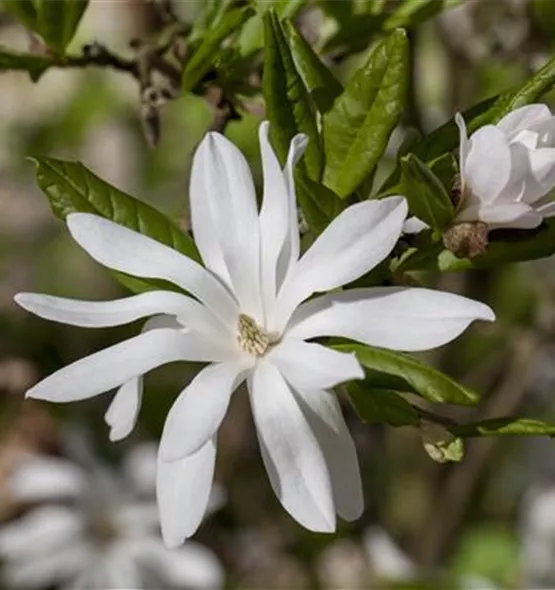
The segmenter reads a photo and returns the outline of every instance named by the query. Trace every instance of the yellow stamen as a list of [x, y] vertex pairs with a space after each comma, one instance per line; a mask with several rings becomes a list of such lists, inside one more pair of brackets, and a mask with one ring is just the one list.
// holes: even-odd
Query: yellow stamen
[[243, 350], [255, 356], [262, 356], [273, 341], [272, 336], [268, 333], [250, 317], [244, 314], [240, 314], [238, 320], [238, 332], [237, 341]]

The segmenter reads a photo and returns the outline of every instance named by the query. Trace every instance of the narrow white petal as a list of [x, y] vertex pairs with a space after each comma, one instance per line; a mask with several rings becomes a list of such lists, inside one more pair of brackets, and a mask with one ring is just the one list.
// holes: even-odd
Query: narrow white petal
[[506, 134], [511, 141], [518, 132], [529, 129], [541, 129], [549, 125], [553, 117], [548, 107], [543, 104], [531, 104], [519, 108], [507, 114], [497, 123], [497, 127]]
[[264, 181], [264, 190], [260, 218], [261, 271], [263, 296], [266, 313], [272, 309], [275, 302], [278, 258], [290, 233], [289, 198], [285, 177], [278, 160], [269, 141], [269, 122], [266, 121], [260, 124], [259, 135]]
[[464, 119], [460, 113], [455, 114], [455, 122], [459, 129], [459, 170], [461, 178], [461, 185], [465, 187], [465, 164], [470, 149], [470, 145], [465, 124]]
[[146, 236], [98, 216], [84, 213], [72, 213], [67, 218], [68, 227], [74, 239], [98, 262], [109, 268], [130, 274], [134, 276], [167, 280], [191, 293], [207, 306], [226, 324], [237, 317], [237, 305], [227, 288], [216, 278], [199, 264], [176, 251]]
[[359, 466], [356, 449], [354, 443], [344, 419], [338, 400], [333, 392], [322, 390], [318, 391], [300, 390], [296, 392], [301, 402], [306, 417], [319, 443], [324, 455], [330, 475], [336, 511], [342, 518], [351, 521], [360, 517], [364, 508], [364, 500]]
[[216, 440], [214, 437], [196, 453], [178, 461], [170, 462], [163, 461], [159, 452], [157, 474], [157, 498], [160, 515], [162, 534], [166, 546], [171, 549], [178, 547], [197, 530], [205, 513], [209, 499], [214, 470], [216, 451]]
[[404, 197], [393, 196], [382, 200], [367, 201], [351, 206], [333, 220], [291, 271], [278, 296], [275, 323], [270, 329], [280, 331], [286, 324], [297, 305], [314, 293], [335, 289], [358, 278], [373, 268], [389, 254], [400, 236], [407, 211], [407, 204]]
[[308, 343], [298, 339], [287, 337], [269, 353], [268, 358], [274, 363], [288, 383], [295, 389], [302, 390], [307, 389], [314, 390], [331, 388], [345, 381], [364, 378], [364, 372], [354, 354], [341, 353], [316, 343]]
[[256, 317], [258, 321], [262, 320], [260, 285], [260, 258], [259, 225], [254, 185], [247, 161], [242, 154], [232, 143], [219, 133], [208, 133], [201, 143], [195, 155], [195, 164], [198, 168], [198, 180], [191, 187], [194, 192], [192, 203], [193, 210], [200, 199], [205, 199], [209, 208], [209, 213], [205, 211], [203, 215], [210, 216], [211, 238], [219, 243], [218, 256], [212, 255], [212, 260], [217, 257], [219, 269], [219, 250], [225, 263], [230, 281], [243, 313]]
[[26, 396], [39, 399], [64, 403], [89, 398], [119, 386], [125, 382], [164, 364], [176, 361], [190, 361], [205, 362], [230, 359], [220, 357], [220, 350], [211, 344], [204, 341], [192, 334], [170, 329], [160, 329], [145, 333], [117, 344], [79, 360], [49, 376], [27, 391]]
[[414, 351], [431, 349], [451, 341], [464, 331], [473, 320], [494, 321], [494, 312], [485, 304], [455, 294], [422, 288], [379, 287], [366, 289], [356, 289], [315, 299], [299, 307], [291, 321], [291, 326], [287, 333], [288, 337], [305, 339], [326, 336], [344, 337], [370, 345], [397, 350]]
[[16, 466], [9, 479], [9, 484], [10, 493], [20, 502], [40, 502], [72, 498], [77, 496], [85, 489], [86, 481], [84, 472], [71, 462], [53, 457], [47, 457], [35, 458], [31, 457]]
[[277, 276], [277, 285], [278, 291], [294, 263], [298, 260], [300, 251], [300, 243], [298, 217], [298, 211], [295, 187], [294, 174], [295, 167], [305, 151], [308, 143], [308, 137], [303, 134], [296, 134], [291, 141], [285, 168], [283, 172], [285, 179], [287, 189], [289, 222], [288, 227], [288, 236], [278, 261]]
[[469, 188], [473, 195], [485, 203], [489, 203], [495, 200], [508, 183], [511, 171], [511, 155], [507, 138], [498, 128], [492, 125], [483, 126], [471, 136], [469, 151], [465, 161], [464, 170], [465, 185]]
[[193, 380], [178, 397], [168, 413], [160, 443], [160, 452], [163, 460], [169, 462], [178, 460], [195, 453], [211, 439], [219, 427], [226, 413], [232, 393], [246, 377], [247, 365], [243, 362], [211, 364], [199, 372]]
[[430, 226], [418, 218], [414, 216], [412, 216], [405, 221], [403, 225], [402, 232], [405, 234], [414, 234], [419, 233], [430, 228]]
[[104, 419], [110, 428], [109, 437], [111, 442], [115, 442], [121, 440], [129, 435], [133, 429], [137, 421], [142, 401], [143, 385], [141, 376], [131, 378], [120, 387], [114, 396], [105, 414]]
[[486, 223], [492, 229], [505, 227], [510, 228], [516, 228], [529, 229], [537, 227], [542, 222], [542, 216], [529, 205], [523, 202], [509, 203], [502, 203], [490, 205], [479, 205], [470, 207], [464, 210], [456, 217], [456, 222], [481, 220]]
[[546, 217], [550, 217], [554, 215], [555, 215], [555, 202], [552, 201], [544, 204], [540, 206], [536, 207], [536, 211], [545, 218]]
[[249, 392], [254, 419], [263, 459], [274, 491], [284, 508], [301, 524], [310, 530], [321, 532], [333, 532], [335, 528], [335, 513], [330, 479], [322, 452], [312, 431], [292, 392], [276, 367], [267, 361], [259, 361], [255, 368], [249, 383]]

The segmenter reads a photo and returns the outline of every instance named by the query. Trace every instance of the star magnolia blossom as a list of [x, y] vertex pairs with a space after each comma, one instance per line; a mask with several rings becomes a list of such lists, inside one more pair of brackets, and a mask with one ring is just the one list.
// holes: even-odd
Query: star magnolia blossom
[[314, 293], [337, 289], [367, 273], [388, 255], [398, 240], [407, 211], [406, 199], [398, 196], [355, 204], [341, 213], [301, 257], [292, 169], [307, 145], [305, 136], [295, 136], [283, 171], [268, 141], [268, 123], [262, 123], [259, 133], [264, 177], [264, 196], [259, 212], [248, 163], [236, 147], [220, 134], [210, 132], [200, 145], [193, 159], [190, 193], [193, 233], [205, 267], [164, 245], [110, 221], [88, 214], [69, 214], [67, 221], [72, 237], [100, 264], [135, 276], [166, 279], [192, 295], [158, 290], [111, 302], [81, 302], [34, 294], [19, 294], [15, 300], [26, 309], [47, 319], [88, 327], [120, 325], [146, 316], [156, 316], [144, 333], [81, 360], [51, 375], [27, 392], [27, 396], [64, 403], [90, 397], [122, 385], [108, 413], [114, 439], [131, 429], [140, 405], [140, 376], [157, 366], [174, 361], [209, 362], [177, 398], [167, 417], [160, 445], [157, 490], [163, 537], [169, 546], [177, 546], [197, 529], [205, 509], [213, 477], [217, 430], [225, 414], [233, 391], [246, 380], [262, 455], [274, 491], [285, 509], [309, 530], [331, 532], [336, 527], [336, 512], [346, 520], [356, 519], [364, 509], [356, 451], [331, 388], [344, 381], [363, 378], [363, 370], [354, 355], [339, 352], [308, 340], [334, 335], [390, 349], [412, 351], [433, 348], [456, 338], [474, 319], [494, 320], [493, 312], [483, 304], [455, 295], [426, 289], [387, 287], [336, 292], [304, 302]]
[[534, 104], [519, 108], [505, 116], [495, 125], [487, 125], [480, 128], [468, 138], [465, 124], [461, 115], [457, 113], [455, 120], [460, 130], [460, 157], [461, 197], [455, 222], [482, 221], [490, 228], [534, 228], [541, 224], [543, 218], [555, 215], [555, 203], [541, 199], [555, 187], [555, 118], [544, 104]]
[[[7, 479], [7, 488], [12, 496], [22, 504], [34, 506], [21, 516], [0, 527], [0, 578], [6, 588], [19, 589], [63, 588], [74, 590], [95, 588], [99, 589], [186, 588], [216, 590], [224, 585], [223, 569], [217, 558], [209, 548], [193, 541], [174, 551], [167, 549], [160, 538], [155, 497], [156, 445], [142, 444], [132, 449], [123, 459], [117, 471], [110, 469], [89, 452], [83, 464], [58, 457], [36, 456], [25, 458]], [[219, 498], [213, 495], [210, 507], [218, 508]], [[222, 491], [215, 487], [221, 497]]]

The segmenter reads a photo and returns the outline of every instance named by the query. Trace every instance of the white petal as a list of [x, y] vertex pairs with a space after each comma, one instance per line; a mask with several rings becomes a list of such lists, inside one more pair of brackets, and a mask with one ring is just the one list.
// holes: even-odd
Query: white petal
[[22, 463], [17, 465], [9, 479], [9, 486], [10, 492], [19, 502], [41, 502], [59, 499], [76, 497], [85, 489], [86, 483], [84, 472], [71, 462], [53, 457], [31, 458], [22, 461]]
[[536, 207], [536, 211], [545, 218], [548, 217], [555, 215], [555, 202], [552, 201], [544, 204], [538, 207]]
[[[235, 294], [240, 303], [241, 310], [261, 322], [260, 264], [259, 226], [254, 185], [247, 161], [242, 154], [232, 143], [219, 133], [208, 133], [199, 146], [195, 155], [195, 165], [198, 169], [191, 185], [192, 201], [193, 210], [202, 198], [207, 201], [211, 223], [208, 228], [212, 233], [211, 238], [218, 241], [222, 256]], [[212, 260], [220, 256], [212, 254]], [[207, 252], [205, 243], [202, 248]], [[203, 242], [209, 239], [206, 235]]]
[[296, 391], [298, 397], [305, 405], [304, 412], [324, 454], [330, 475], [336, 511], [345, 519], [351, 521], [360, 517], [364, 508], [364, 502], [360, 472], [356, 449], [342, 414], [340, 406], [334, 393], [329, 391], [305, 391]]
[[315, 299], [299, 307], [292, 319], [291, 326], [287, 333], [288, 337], [305, 339], [324, 336], [336, 336], [352, 339], [369, 345], [397, 350], [414, 351], [431, 349], [451, 341], [466, 329], [471, 322], [478, 319], [492, 321], [496, 318], [492, 310], [485, 304], [453, 294], [430, 289], [414, 288], [380, 287], [381, 288], [356, 289]]
[[170, 462], [163, 462], [159, 452], [157, 474], [157, 498], [160, 515], [162, 534], [166, 546], [171, 549], [175, 548], [182, 544], [184, 540], [194, 534], [199, 526], [206, 511], [213, 479], [216, 450], [216, 438], [210, 441], [196, 453], [178, 461]]
[[274, 363], [281, 373], [292, 387], [299, 390], [309, 389], [314, 390], [331, 388], [345, 381], [364, 378], [364, 372], [354, 354], [341, 353], [316, 343], [308, 343], [301, 340], [287, 337], [269, 353], [268, 358]]
[[249, 383], [249, 392], [253, 414], [262, 455], [273, 489], [285, 509], [301, 524], [308, 529], [318, 532], [333, 532], [335, 528], [335, 514], [330, 480], [323, 454], [311, 429], [293, 394], [276, 367], [267, 361], [259, 361], [255, 368]]
[[529, 152], [529, 162], [532, 176], [536, 182], [534, 183], [528, 182], [533, 186], [528, 186], [526, 192], [524, 199], [527, 203], [532, 203], [548, 193], [555, 187], [555, 148], [541, 148]]
[[358, 278], [373, 268], [389, 254], [400, 236], [407, 211], [407, 204], [404, 197], [390, 197], [382, 200], [367, 201], [353, 205], [336, 217], [314, 243], [291, 271], [278, 296], [275, 324], [270, 329], [280, 331], [284, 327], [297, 305], [313, 293], [335, 289]]
[[465, 124], [464, 119], [460, 113], [455, 114], [455, 122], [459, 129], [459, 170], [461, 177], [461, 182], [462, 186], [465, 186], [465, 164], [470, 149], [470, 145]]
[[542, 222], [542, 216], [534, 210], [531, 206], [521, 202], [513, 203], [506, 203], [500, 202], [499, 204], [474, 206], [467, 208], [457, 215], [456, 222], [481, 220], [489, 225], [490, 229], [506, 227], [513, 228], [531, 229], [536, 227]]
[[83, 213], [74, 213], [67, 216], [68, 227], [74, 239], [97, 261], [107, 267], [139, 277], [161, 279], [167, 280], [191, 293], [210, 308], [226, 324], [237, 318], [237, 306], [232, 296], [223, 284], [199, 264], [176, 251], [146, 236], [110, 221], [94, 215]]
[[127, 340], [79, 360], [49, 376], [27, 391], [26, 396], [34, 398], [63, 403], [89, 398], [119, 386], [125, 382], [164, 364], [176, 361], [197, 361], [228, 360], [219, 358], [219, 351], [215, 346], [200, 339], [192, 334], [170, 329], [160, 329], [148, 332]]
[[266, 120], [259, 126], [259, 135], [264, 181], [264, 191], [262, 205], [260, 213], [261, 269], [263, 296], [266, 313], [272, 309], [275, 302], [278, 258], [290, 233], [289, 197], [285, 177], [278, 160], [269, 141], [269, 124]]
[[414, 216], [409, 218], [404, 222], [402, 230], [403, 234], [415, 234], [430, 228], [430, 226], [418, 218]]
[[133, 429], [137, 421], [141, 405], [143, 389], [142, 377], [134, 377], [122, 385], [115, 394], [103, 418], [110, 428], [109, 437], [110, 441], [115, 442], [121, 440], [129, 435]]
[[225, 415], [232, 393], [245, 378], [248, 368], [244, 362], [212, 364], [200, 371], [193, 380], [178, 397], [168, 413], [160, 443], [160, 452], [163, 460], [169, 462], [178, 460], [193, 454], [206, 444], [212, 437], [219, 427]]
[[285, 243], [278, 262], [277, 275], [277, 286], [279, 290], [286, 276], [299, 257], [300, 249], [300, 243], [298, 217], [298, 211], [295, 188], [294, 173], [295, 167], [305, 151], [308, 143], [308, 137], [303, 134], [296, 134], [291, 141], [285, 168], [283, 172], [287, 189], [289, 222], [288, 227], [288, 236]]
[[507, 139], [501, 130], [492, 125], [483, 126], [471, 136], [469, 152], [465, 161], [464, 172], [465, 185], [469, 188], [473, 195], [484, 203], [489, 203], [495, 200], [508, 183], [511, 171], [511, 155]]
[[518, 132], [532, 128], [539, 130], [549, 125], [553, 118], [549, 109], [545, 104], [531, 104], [519, 108], [507, 114], [497, 123], [497, 127], [502, 131], [512, 140]]

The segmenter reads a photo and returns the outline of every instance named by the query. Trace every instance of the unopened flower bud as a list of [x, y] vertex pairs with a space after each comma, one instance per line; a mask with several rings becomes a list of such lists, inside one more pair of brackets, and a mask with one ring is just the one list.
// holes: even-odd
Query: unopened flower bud
[[446, 248], [455, 254], [458, 258], [473, 258], [486, 252], [488, 241], [488, 226], [484, 222], [478, 221], [473, 222], [462, 222], [453, 226], [443, 234], [443, 243]]

